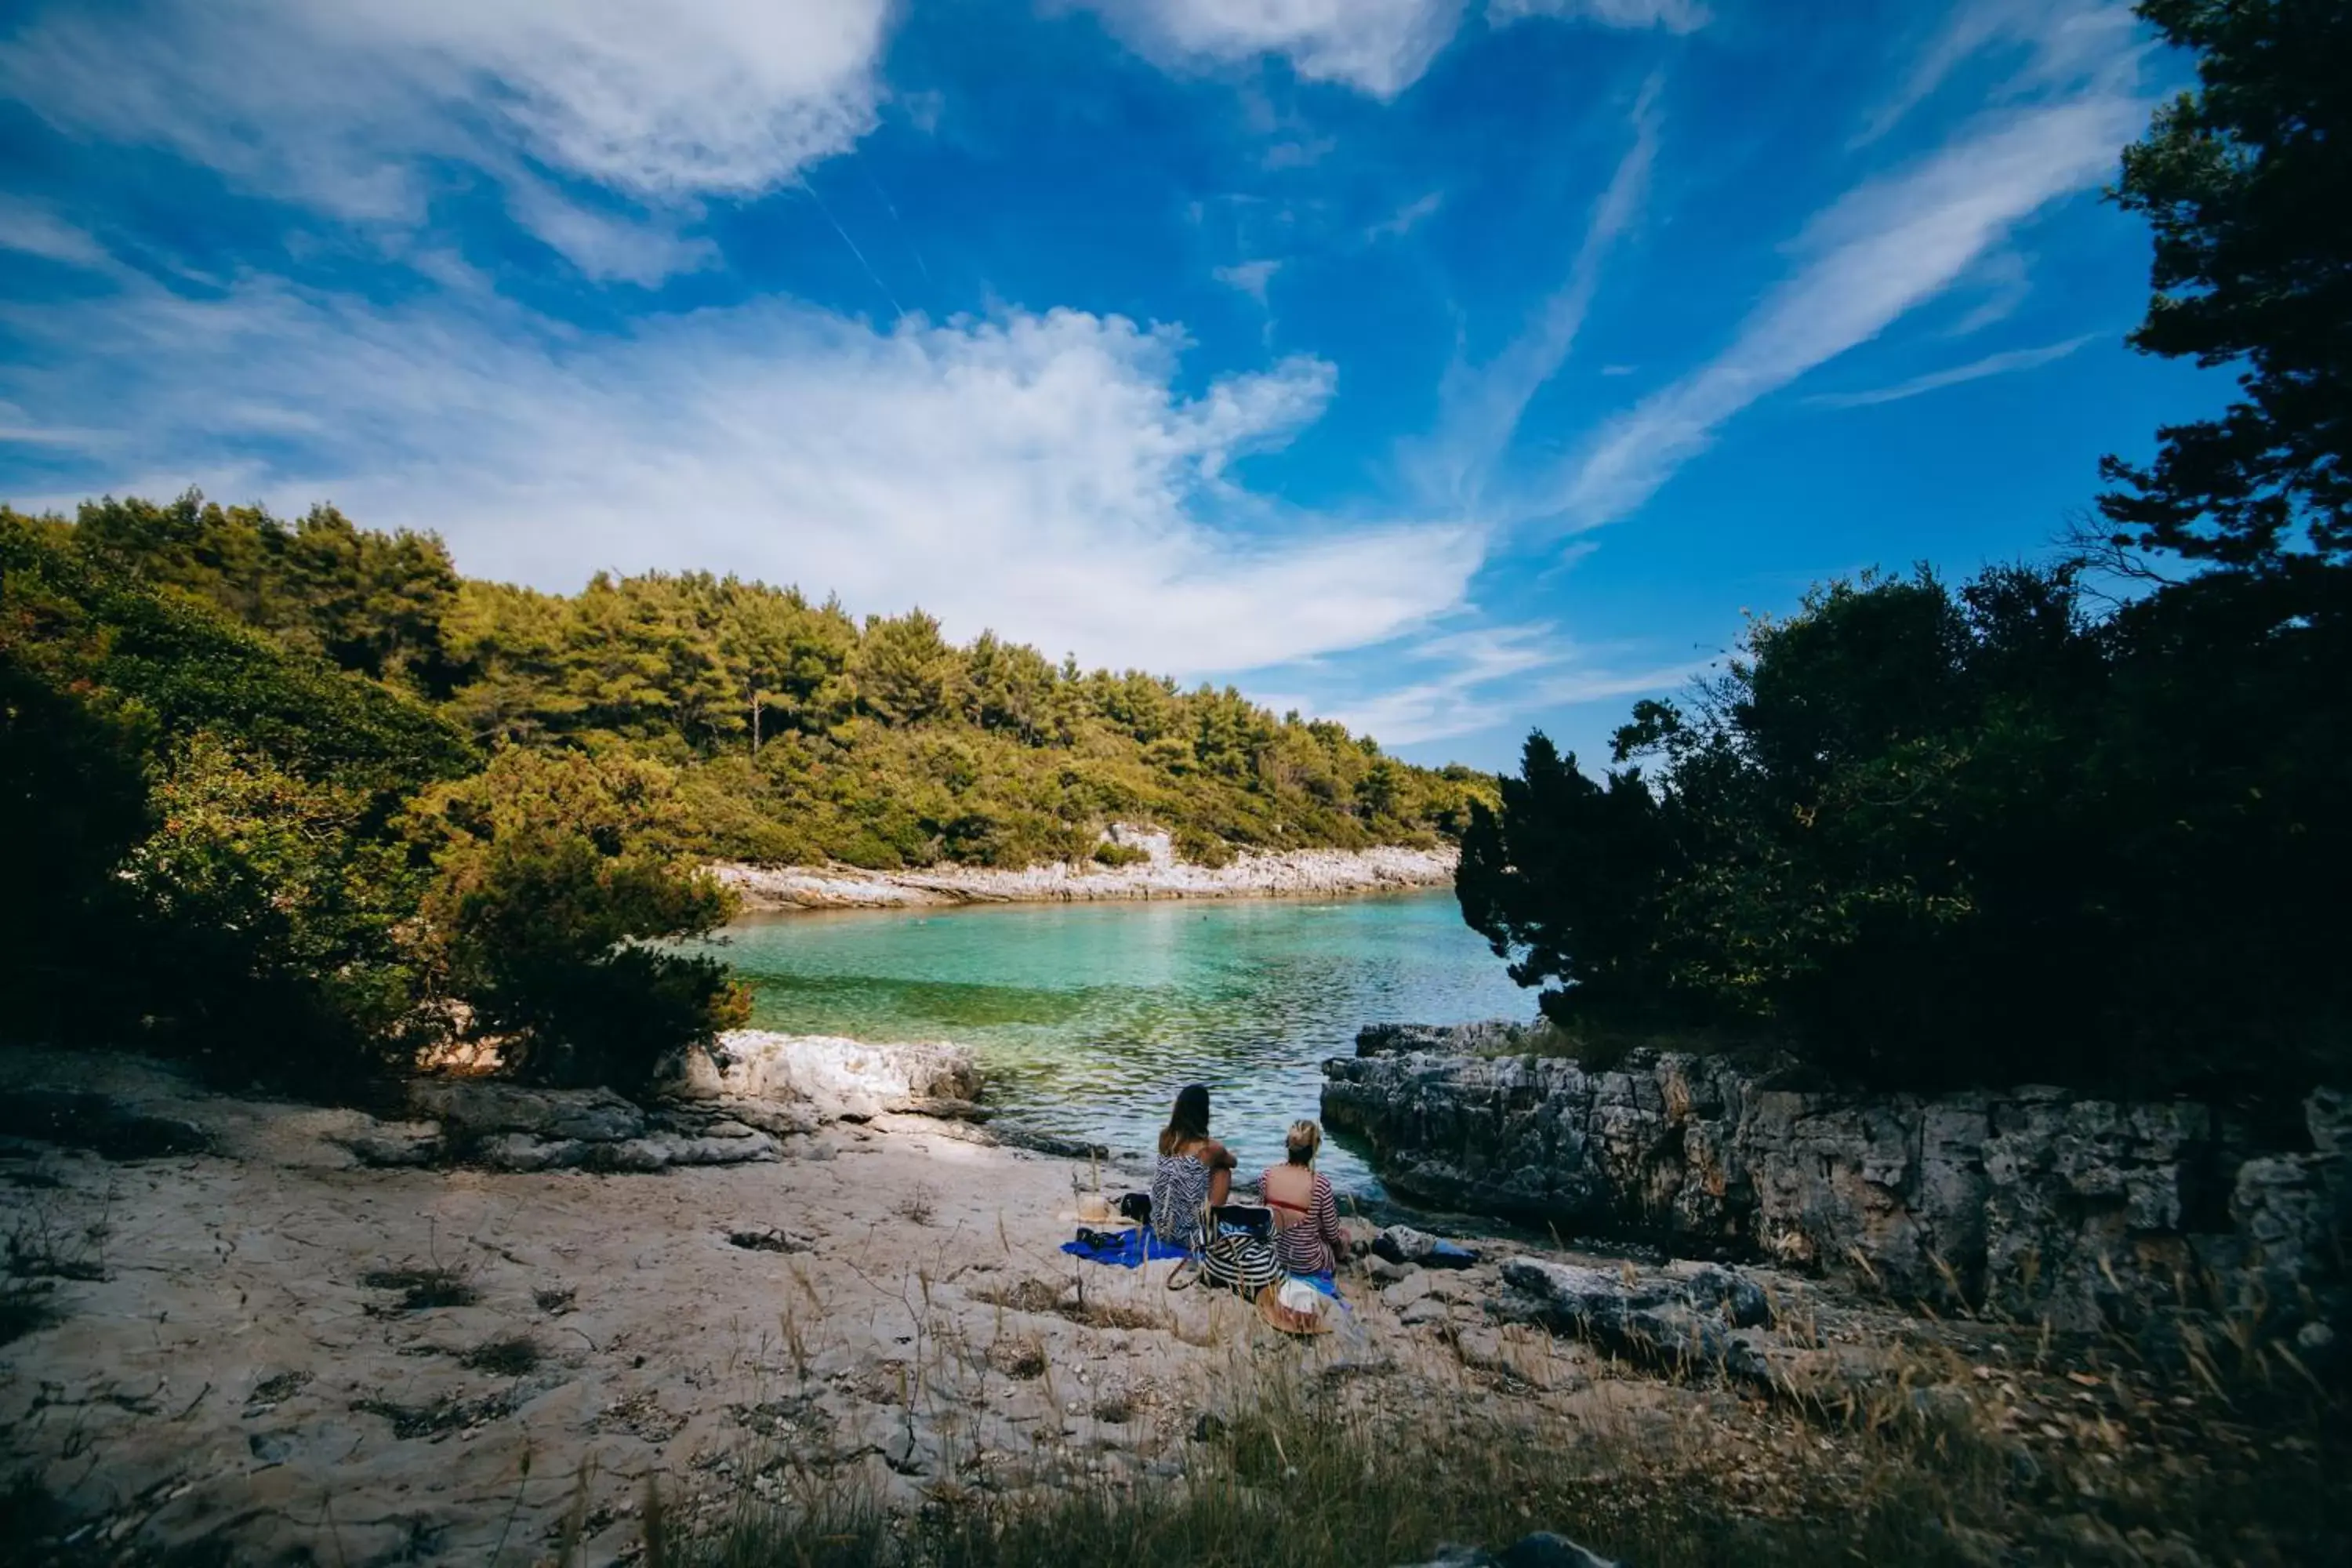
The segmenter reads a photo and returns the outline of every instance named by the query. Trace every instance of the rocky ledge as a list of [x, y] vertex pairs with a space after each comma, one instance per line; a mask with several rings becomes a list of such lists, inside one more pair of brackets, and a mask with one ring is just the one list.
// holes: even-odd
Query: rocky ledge
[[1328, 1061], [1321, 1111], [1328, 1125], [1368, 1141], [1382, 1180], [1405, 1198], [1556, 1226], [1568, 1235], [1639, 1237], [1692, 1256], [1760, 1257], [1839, 1273], [1906, 1299], [1992, 1310], [2066, 1328], [2161, 1329], [2187, 1310], [2250, 1312], [2322, 1339], [2346, 1310], [2345, 1237], [2352, 1203], [2352, 1097], [2328, 1089], [2311, 1095], [2293, 1147], [2262, 1147], [2227, 1114], [2192, 1101], [2117, 1102], [2042, 1087], [1932, 1097], [1799, 1090], [1722, 1057], [1638, 1052], [1608, 1071], [1528, 1053], [1517, 1026], [1486, 1023], [1452, 1030], [1397, 1025], [1364, 1030], [1356, 1058]]
[[781, 1157], [780, 1139], [806, 1134], [831, 1121], [863, 1121], [891, 1111], [979, 1121], [980, 1072], [967, 1050], [945, 1044], [870, 1044], [842, 1038], [744, 1030], [723, 1035], [710, 1052], [692, 1051], [672, 1065], [645, 1106], [606, 1089], [542, 1089], [483, 1078], [446, 1077], [420, 1079], [408, 1087], [409, 1122], [376, 1123], [342, 1140], [362, 1162], [381, 1167], [467, 1164], [512, 1171], [576, 1169], [623, 1173], [772, 1161]]
[[710, 868], [753, 910], [919, 907], [975, 903], [1327, 895], [1440, 886], [1451, 883], [1459, 854], [1452, 847], [1376, 847], [1360, 850], [1318, 849], [1240, 853], [1228, 866], [1213, 868], [1179, 860], [1167, 833], [1123, 825], [1113, 829], [1108, 840], [1147, 857], [1125, 867], [1057, 864], [1015, 870], [950, 866], [900, 873], [835, 865], [814, 868], [772, 868], [722, 863]]

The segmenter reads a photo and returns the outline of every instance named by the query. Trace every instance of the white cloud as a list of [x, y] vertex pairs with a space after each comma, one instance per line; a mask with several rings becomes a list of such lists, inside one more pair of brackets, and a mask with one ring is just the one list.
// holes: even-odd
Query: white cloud
[[1457, 29], [1464, 0], [1084, 0], [1140, 52], [1167, 66], [1228, 65], [1271, 54], [1285, 55], [1301, 78], [1349, 86], [1379, 98], [1393, 97], [1417, 79]]
[[2040, 347], [1995, 353], [1961, 365], [1923, 374], [1889, 386], [1852, 393], [1819, 395], [1807, 400], [1817, 406], [1842, 408], [1873, 405], [1908, 398], [1952, 385], [2001, 374], [2033, 369], [2071, 354], [2091, 341], [2095, 334], [2086, 334], [2063, 342]]
[[2028, 258], [2014, 248], [1990, 250], [1956, 281], [1955, 290], [1976, 290], [1978, 299], [1950, 329], [1951, 337], [1966, 337], [2006, 320], [2022, 305], [2032, 289]]
[[[472, 163], [507, 184], [520, 217], [588, 267], [642, 276], [658, 265], [657, 236], [614, 262], [613, 226], [576, 208], [530, 168], [613, 191], [671, 223], [690, 219], [698, 198], [770, 190], [856, 142], [874, 122], [889, 0], [148, 0], [134, 18], [53, 5], [0, 45], [0, 88], [58, 126], [114, 140], [164, 144], [248, 187], [369, 224], [410, 225], [421, 220], [439, 160]], [[693, 263], [690, 244], [674, 258]]]
[[718, 248], [707, 239], [682, 237], [665, 225], [646, 223], [633, 216], [606, 214], [566, 198], [535, 177], [523, 174], [511, 181], [507, 189], [507, 208], [516, 222], [568, 258], [588, 277], [602, 279], [620, 279], [650, 285], [674, 274], [698, 270], [719, 261]]
[[1390, 650], [1381, 663], [1384, 677], [1412, 671], [1401, 682], [1355, 698], [1319, 702], [1286, 696], [1261, 697], [1269, 707], [1315, 711], [1393, 747], [1451, 738], [1524, 722], [1528, 712], [1676, 688], [1710, 665], [1709, 659], [1641, 668], [1612, 668], [1549, 623], [1496, 626], [1426, 637]]
[[2007, 49], [2020, 63], [1997, 92], [2005, 98], [2041, 89], [2093, 88], [2116, 91], [2127, 87], [2141, 50], [2132, 43], [2136, 24], [2126, 0], [1960, 0], [1920, 54], [1896, 93], [1874, 111], [1856, 139], [1858, 144], [1875, 141], [1931, 96], [1962, 66], [1978, 56]]
[[1235, 459], [1281, 444], [1321, 412], [1335, 386], [1330, 366], [1302, 356], [1215, 383], [1195, 398], [1175, 392], [1181, 335], [1070, 311], [931, 324], [911, 316], [889, 331], [778, 302], [647, 321], [627, 340], [583, 340], [493, 300], [390, 309], [253, 283], [218, 300], [191, 300], [152, 289], [4, 318], [37, 352], [0, 369], [0, 395], [107, 439], [72, 474], [78, 491], [170, 493], [193, 481], [223, 499], [259, 498], [288, 510], [329, 498], [368, 524], [439, 529], [467, 571], [565, 589], [597, 567], [729, 570], [838, 593], [861, 612], [924, 605], [963, 637], [987, 627], [1091, 661], [1206, 675], [1279, 663], [1391, 638], [1458, 604], [1485, 544], [1473, 530], [1390, 521], [1351, 525], [1286, 511], [1237, 481]]
[[1661, 83], [1654, 76], [1644, 86], [1631, 113], [1633, 141], [1597, 201], [1566, 280], [1539, 308], [1527, 329], [1492, 362], [1474, 368], [1457, 358], [1449, 367], [1440, 389], [1441, 418], [1434, 437], [1412, 448], [1407, 460], [1423, 493], [1438, 503], [1471, 510], [1479, 504], [1490, 468], [1509, 444], [1531, 399], [1565, 363], [1598, 289], [1601, 268], [1622, 237], [1637, 221], [1647, 195], [1660, 132], [1654, 106]]
[[[1137, 50], [1171, 68], [1228, 66], [1270, 55], [1285, 56], [1301, 79], [1345, 85], [1377, 98], [1392, 99], [1417, 80], [1456, 34], [1467, 0], [1074, 0], [1098, 13]], [[1495, 26], [1530, 16], [1548, 15], [1618, 28], [1660, 27], [1685, 33], [1703, 24], [1707, 15], [1696, 0], [1490, 0], [1486, 12]]]
[[1217, 268], [1213, 272], [1216, 280], [1250, 296], [1262, 307], [1267, 305], [1267, 286], [1283, 264], [1277, 259], [1260, 258]]
[[1388, 218], [1369, 226], [1364, 233], [1367, 242], [1386, 238], [1401, 238], [1437, 212], [1444, 204], [1443, 191], [1432, 191], [1400, 208]]
[[11, 198], [0, 197], [0, 250], [9, 250], [80, 268], [105, 268], [111, 260], [104, 247], [87, 231], [69, 224], [42, 207]]
[[1269, 147], [1261, 158], [1261, 166], [1270, 172], [1313, 167], [1338, 147], [1338, 140], [1332, 136], [1280, 141]]
[[2145, 106], [2126, 95], [2096, 94], [2043, 108], [2006, 113], [1906, 173], [1864, 185], [1816, 218], [1795, 247], [1802, 259], [1796, 272], [1767, 295], [1723, 354], [1607, 423], [1551, 494], [1530, 510], [1588, 526], [1623, 516], [1645, 501], [1684, 462], [1706, 448], [1723, 421], [1822, 363], [1874, 337], [1917, 304], [1942, 292], [2021, 221], [2062, 195], [2094, 184], [2114, 167], [2116, 148], [2138, 128]]
[[1709, 19], [1709, 12], [1696, 0], [1490, 0], [1486, 11], [1491, 25], [1499, 26], [1534, 16], [1556, 16], [1622, 28], [1658, 27], [1676, 34], [1695, 31]]

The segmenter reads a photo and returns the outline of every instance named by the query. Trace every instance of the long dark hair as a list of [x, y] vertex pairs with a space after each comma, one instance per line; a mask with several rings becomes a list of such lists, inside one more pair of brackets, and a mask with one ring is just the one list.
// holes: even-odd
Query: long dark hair
[[1176, 1098], [1169, 1123], [1159, 1138], [1159, 1149], [1162, 1155], [1174, 1154], [1187, 1145], [1206, 1140], [1209, 1134], [1210, 1100], [1208, 1088], [1200, 1084], [1192, 1084], [1183, 1088]]

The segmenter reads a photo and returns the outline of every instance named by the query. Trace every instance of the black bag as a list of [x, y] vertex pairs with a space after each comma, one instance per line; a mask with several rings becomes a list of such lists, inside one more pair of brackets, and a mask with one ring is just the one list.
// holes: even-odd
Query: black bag
[[1200, 1253], [1200, 1271], [1204, 1281], [1252, 1298], [1261, 1289], [1279, 1280], [1284, 1274], [1270, 1239], [1236, 1231], [1220, 1229], [1212, 1233]]
[[1131, 1192], [1123, 1195], [1118, 1201], [1117, 1207], [1121, 1217], [1140, 1226], [1149, 1226], [1151, 1219], [1151, 1199], [1148, 1193]]
[[1226, 1204], [1213, 1206], [1209, 1211], [1209, 1226], [1212, 1234], [1239, 1235], [1258, 1239], [1271, 1239], [1275, 1229], [1273, 1213], [1270, 1208], [1254, 1205]]

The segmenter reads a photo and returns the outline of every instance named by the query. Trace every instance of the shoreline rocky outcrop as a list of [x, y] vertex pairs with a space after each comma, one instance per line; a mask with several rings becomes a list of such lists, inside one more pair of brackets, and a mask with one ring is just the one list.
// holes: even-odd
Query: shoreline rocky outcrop
[[[0, 1052], [0, 1180], [32, 1198], [9, 1258], [29, 1304], [1, 1349], [0, 1479], [51, 1500], [57, 1540], [100, 1538], [128, 1559], [206, 1552], [240, 1562], [638, 1561], [637, 1508], [656, 1486], [688, 1521], [720, 1521], [813, 1472], [910, 1519], [943, 1488], [1179, 1485], [1254, 1395], [1234, 1385], [1234, 1357], [1265, 1357], [1273, 1334], [1249, 1305], [1205, 1289], [1169, 1291], [1162, 1273], [1081, 1265], [1062, 1252], [1073, 1186], [1092, 1166], [957, 1135], [963, 1128], [888, 1109], [975, 1090], [969, 1060], [934, 1047], [877, 1047], [751, 1033], [728, 1037], [713, 1068], [730, 1099], [630, 1100], [599, 1090], [538, 1090], [483, 1077], [423, 1079], [404, 1110], [425, 1122], [212, 1092], [178, 1068], [130, 1057]], [[1733, 1331], [1706, 1285], [1609, 1272], [1596, 1258], [1493, 1260], [1396, 1228], [1349, 1278], [1349, 1313], [1333, 1334], [1288, 1345], [1307, 1381], [1406, 1410], [1468, 1380], [1534, 1418], [1573, 1424], [1598, 1408], [1699, 1408], [1703, 1395], [1547, 1331], [1584, 1329], [1509, 1276], [1554, 1259], [1591, 1278], [1588, 1318], [1683, 1329], [1682, 1306], [1708, 1335]], [[761, 1162], [671, 1161], [656, 1182], [610, 1158], [486, 1163], [480, 1147], [502, 1139], [608, 1151], [683, 1134], [665, 1118], [739, 1102], [795, 1108], [813, 1122], [804, 1137], [762, 1134], [779, 1152]], [[476, 1141], [473, 1160], [363, 1170], [361, 1147], [424, 1137]], [[1116, 1184], [1149, 1180], [1139, 1165], [1102, 1173]], [[1805, 1287], [1759, 1276], [1794, 1301]], [[173, 1131], [125, 1142], [120, 1128]]]
[[1838, 1274], [1904, 1299], [1993, 1310], [2070, 1329], [2160, 1330], [2185, 1311], [2253, 1313], [2324, 1345], [2346, 1308], [2345, 1235], [2352, 1197], [2352, 1096], [2324, 1089], [2307, 1098], [2299, 1147], [2261, 1147], [2232, 1117], [2194, 1101], [2116, 1102], [2038, 1087], [1927, 1096], [1786, 1088], [1770, 1070], [1718, 1056], [1640, 1051], [1607, 1070], [1529, 1053], [1523, 1026], [1486, 1023], [1454, 1030], [1395, 1025], [1364, 1030], [1357, 1057], [1328, 1061], [1321, 1112], [1328, 1126], [1368, 1142], [1382, 1181], [1405, 1199], [1557, 1227], [1563, 1235], [1645, 1239], [1688, 1256], [1766, 1258]]
[[[780, 1161], [671, 1166], [656, 1180], [594, 1169], [363, 1168], [355, 1143], [423, 1130], [362, 1110], [215, 1092], [183, 1068], [119, 1054], [0, 1051], [0, 1185], [14, 1204], [0, 1319], [0, 1488], [21, 1503], [8, 1543], [40, 1559], [311, 1563], [646, 1562], [653, 1499], [674, 1539], [690, 1539], [809, 1495], [857, 1498], [880, 1536], [980, 1491], [1013, 1508], [1087, 1488], [1115, 1495], [1233, 1483], [1268, 1390], [1294, 1389], [1388, 1445], [1520, 1433], [1543, 1463], [1595, 1458], [1605, 1493], [1685, 1483], [1783, 1501], [1799, 1459], [1843, 1481], [1885, 1457], [1858, 1420], [1784, 1423], [1727, 1384], [1800, 1410], [1930, 1411], [1999, 1439], [2013, 1470], [2104, 1521], [2120, 1477], [2180, 1475], [2182, 1436], [2246, 1413], [2151, 1366], [2063, 1359], [2030, 1326], [1914, 1316], [1771, 1265], [1735, 1269], [1388, 1228], [1341, 1266], [1345, 1312], [1330, 1334], [1290, 1341], [1240, 1300], [1064, 1254], [1078, 1184], [1148, 1181], [1148, 1167], [1041, 1157], [949, 1122], [862, 1105], [951, 1099], [964, 1068], [925, 1048], [858, 1047], [856, 1058], [730, 1041], [715, 1099], [635, 1103], [577, 1091], [536, 1102], [489, 1078], [405, 1107], [495, 1137], [520, 1131], [606, 1146], [659, 1134], [657, 1118], [736, 1104], [794, 1107], [819, 1122], [806, 1136], [776, 1136]], [[1508, 1544], [1411, 1552], [1450, 1568], [1591, 1568], [1598, 1560], [1562, 1537], [1535, 1534]], [[1538, 1507], [1520, 1528], [1603, 1521]], [[786, 1093], [727, 1100], [771, 1073]]]
[[942, 1042], [873, 1044], [841, 1038], [740, 1029], [723, 1034], [709, 1051], [691, 1050], [669, 1064], [644, 1105], [605, 1089], [543, 1089], [482, 1076], [425, 1076], [406, 1086], [407, 1121], [374, 1124], [341, 1141], [362, 1163], [382, 1168], [460, 1164], [515, 1172], [583, 1169], [601, 1173], [655, 1172], [676, 1167], [774, 1162], [783, 1156], [780, 1139], [808, 1135], [828, 1122], [865, 1122], [883, 1114], [909, 1113], [955, 1121], [982, 1121], [980, 1068], [968, 1049]]
[[1124, 866], [1053, 864], [1017, 870], [951, 866], [893, 873], [841, 865], [777, 868], [723, 863], [710, 867], [715, 877], [736, 890], [749, 910], [936, 907], [983, 903], [1318, 896], [1398, 890], [1450, 885], [1459, 857], [1454, 847], [1381, 846], [1360, 850], [1315, 849], [1240, 853], [1226, 866], [1214, 868], [1185, 862], [1176, 857], [1170, 834], [1121, 824], [1112, 828], [1108, 839], [1147, 858]]

